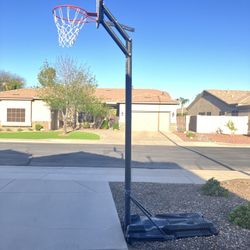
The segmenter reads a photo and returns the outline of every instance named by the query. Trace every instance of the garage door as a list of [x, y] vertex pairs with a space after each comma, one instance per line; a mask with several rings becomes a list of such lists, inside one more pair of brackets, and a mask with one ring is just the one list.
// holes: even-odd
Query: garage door
[[149, 131], [153, 132], [162, 131], [167, 131], [169, 130], [170, 120], [170, 116], [169, 112], [149, 112], [137, 111], [133, 111], [132, 116], [132, 130], [135, 131]]
[[170, 123], [170, 113], [168, 112], [161, 112], [163, 113], [159, 113], [159, 131], [169, 131]]

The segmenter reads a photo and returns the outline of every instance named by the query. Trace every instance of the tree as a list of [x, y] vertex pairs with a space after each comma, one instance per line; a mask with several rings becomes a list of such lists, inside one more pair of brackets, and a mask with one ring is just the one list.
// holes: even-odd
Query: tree
[[56, 80], [56, 69], [49, 65], [50, 64], [46, 61], [45, 61], [42, 67], [40, 73], [39, 71], [38, 78], [37, 76], [39, 82], [42, 87], [47, 87], [55, 84]]
[[15, 74], [2, 70], [0, 70], [0, 91], [4, 91], [16, 89], [21, 88], [24, 86], [25, 82], [24, 78], [21, 77]]
[[63, 128], [65, 135], [67, 132], [67, 122], [69, 121], [73, 123], [73, 127], [75, 127], [76, 121], [76, 113], [82, 110], [92, 98], [96, 86], [95, 83], [95, 78], [89, 71], [86, 67], [79, 65], [76, 61], [69, 57], [61, 57], [57, 59], [55, 66], [55, 73], [51, 74], [53, 71], [50, 66], [46, 63], [43, 66], [39, 74], [38, 75], [38, 79], [40, 79], [40, 83], [43, 88], [40, 91], [40, 95], [43, 100], [53, 109], [57, 109], [62, 117], [63, 121]]
[[93, 118], [94, 126], [98, 128], [101, 126], [104, 119], [105, 118], [106, 118], [109, 113], [109, 109], [106, 104], [101, 101], [100, 99], [96, 98], [93, 97], [87, 104], [84, 111], [88, 114], [90, 114]]
[[95, 78], [91, 73], [87, 67], [82, 65], [78, 66], [75, 60], [69, 57], [60, 57], [57, 61], [58, 66], [57, 71], [60, 82], [67, 86], [70, 85], [67, 94], [70, 101], [69, 115], [69, 119], [74, 128], [76, 128], [76, 124], [77, 120], [76, 118], [78, 112], [83, 112], [90, 103], [92, 103], [93, 96], [96, 86], [96, 82]]
[[184, 105], [189, 102], [189, 99], [186, 99], [182, 97], [181, 98], [180, 96], [179, 101], [181, 105], [181, 114], [183, 117], [184, 113]]

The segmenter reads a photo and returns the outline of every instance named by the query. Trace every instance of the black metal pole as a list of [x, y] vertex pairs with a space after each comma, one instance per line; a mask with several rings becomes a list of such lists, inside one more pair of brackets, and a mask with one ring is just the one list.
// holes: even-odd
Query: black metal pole
[[[128, 35], [124, 29], [129, 29], [130, 31], [134, 31], [134, 29], [127, 26], [126, 27], [118, 23], [118, 22], [112, 14], [102, 2], [101, 5], [102, 19], [98, 22], [100, 22], [112, 38], [120, 48], [126, 57], [126, 97], [125, 104], [126, 108], [125, 110], [126, 114], [125, 121], [125, 205], [124, 226], [124, 230], [126, 234], [127, 228], [131, 221], [131, 200], [130, 196], [131, 192], [131, 140], [132, 108], [131, 110], [132, 102], [132, 39]], [[121, 40], [116, 34], [110, 27], [110, 23], [104, 20], [104, 15], [108, 18], [116, 29], [117, 32], [123, 37], [126, 42], [126, 47]]]
[[130, 198], [131, 190], [131, 132], [132, 116], [132, 112], [131, 108], [132, 104], [132, 39], [129, 39], [126, 43], [128, 54], [126, 57], [126, 104], [125, 102], [126, 109], [126, 113], [125, 142], [125, 208], [124, 229], [126, 233], [127, 228], [130, 223], [131, 215], [131, 202]]

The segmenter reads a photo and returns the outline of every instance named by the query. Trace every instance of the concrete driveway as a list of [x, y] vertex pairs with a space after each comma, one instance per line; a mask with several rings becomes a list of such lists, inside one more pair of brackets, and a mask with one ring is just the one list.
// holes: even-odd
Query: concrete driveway
[[[166, 138], [163, 133], [157, 132], [146, 132], [148, 131], [141, 132], [137, 132], [133, 131], [132, 134], [132, 144], [135, 145], [173, 145], [173, 143], [167, 139]], [[124, 145], [125, 143], [125, 135], [124, 131], [120, 130], [91, 130], [89, 131], [97, 134], [100, 135], [100, 141], [93, 141], [89, 143], [103, 144], [107, 144]]]
[[127, 247], [123, 234], [109, 186], [107, 182], [99, 182], [63, 180], [21, 179], [0, 179], [0, 249], [5, 250], [33, 250], [37, 249], [46, 250], [92, 250], [110, 249], [125, 250]]

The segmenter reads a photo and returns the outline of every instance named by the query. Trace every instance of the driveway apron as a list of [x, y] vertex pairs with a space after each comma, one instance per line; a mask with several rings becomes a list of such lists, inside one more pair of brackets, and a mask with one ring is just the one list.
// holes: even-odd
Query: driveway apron
[[96, 182], [65, 180], [54, 180], [24, 179], [20, 180], [16, 179], [0, 179], [0, 249], [17, 250], [52, 250], [113, 249], [122, 250], [127, 248], [123, 235], [117, 213], [108, 182]]

